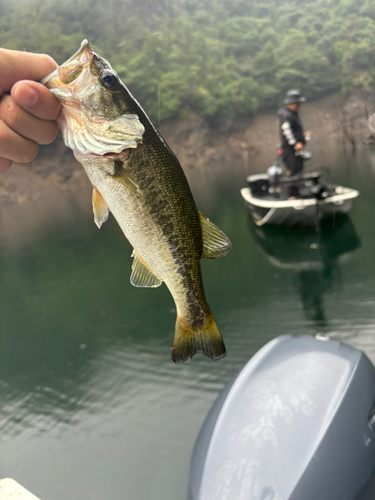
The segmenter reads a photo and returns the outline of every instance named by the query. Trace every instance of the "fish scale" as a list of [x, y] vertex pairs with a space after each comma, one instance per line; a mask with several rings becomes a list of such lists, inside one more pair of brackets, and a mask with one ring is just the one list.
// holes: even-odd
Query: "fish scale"
[[[138, 197], [108, 175], [109, 167], [109, 160], [104, 160], [104, 166], [99, 166], [97, 160], [85, 160], [81, 161], [91, 182], [101, 193], [108, 206], [130, 243], [140, 256], [162, 281], [167, 283], [189, 281], [187, 291], [194, 290], [194, 295], [200, 300], [203, 294], [199, 269], [199, 260], [201, 256], [201, 250], [198, 245], [193, 244], [194, 240], [201, 240], [201, 232], [198, 217], [194, 232], [193, 225], [189, 226], [189, 244], [181, 245], [180, 228], [181, 213], [185, 212], [185, 205], [179, 203], [167, 205], [164, 210], [154, 210], [154, 205], [147, 202], [148, 197], [154, 198], [154, 190], [141, 189], [144, 198]], [[190, 267], [190, 273], [179, 274], [175, 272], [176, 262], [176, 257], [178, 257], [182, 265], [179, 266], [182, 272], [184, 267]], [[179, 296], [183, 295], [183, 290], [169, 286], [172, 294], [177, 302]], [[163, 222], [167, 217], [171, 228]], [[147, 185], [147, 173], [142, 181]], [[186, 304], [182, 298], [180, 309]], [[159, 191], [158, 195], [163, 196]], [[174, 209], [174, 213], [169, 212]]]

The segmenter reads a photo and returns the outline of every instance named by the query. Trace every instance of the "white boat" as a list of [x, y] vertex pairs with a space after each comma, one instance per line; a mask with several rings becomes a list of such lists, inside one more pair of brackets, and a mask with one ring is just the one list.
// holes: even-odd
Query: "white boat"
[[[338, 214], [347, 214], [352, 207], [353, 200], [360, 194], [357, 190], [341, 186], [325, 185], [320, 183], [320, 174], [312, 173], [293, 178], [281, 178], [278, 185], [271, 184], [268, 174], [250, 175], [247, 179], [248, 187], [241, 189], [241, 194], [257, 226], [262, 226], [266, 224], [287, 225], [291, 226], [295, 225], [302, 226], [316, 225], [317, 221], [335, 217]], [[293, 185], [301, 195], [289, 200], [288, 194]]]

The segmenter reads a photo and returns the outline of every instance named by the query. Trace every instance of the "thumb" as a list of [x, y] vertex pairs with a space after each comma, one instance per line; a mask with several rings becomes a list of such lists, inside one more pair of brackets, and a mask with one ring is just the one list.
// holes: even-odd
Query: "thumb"
[[25, 80], [17, 82], [12, 88], [11, 93], [14, 102], [35, 116], [45, 120], [56, 120], [60, 112], [62, 106], [49, 90], [43, 85], [37, 82]]
[[0, 48], [0, 66], [1, 70], [0, 89], [0, 96], [5, 92], [9, 92], [11, 88], [17, 81], [26, 79], [35, 81], [39, 81], [56, 69], [57, 64], [50, 56], [43, 54], [37, 54]]

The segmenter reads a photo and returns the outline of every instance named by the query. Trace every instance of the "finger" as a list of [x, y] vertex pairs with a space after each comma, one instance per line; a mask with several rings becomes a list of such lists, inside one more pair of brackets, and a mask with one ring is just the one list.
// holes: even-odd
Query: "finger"
[[22, 107], [32, 114], [39, 118], [46, 120], [56, 120], [60, 112], [62, 106], [49, 90], [43, 85], [36, 82], [24, 80], [16, 83], [12, 88], [11, 95], [15, 103]]
[[0, 158], [0, 172], [3, 172], [10, 168], [13, 162], [10, 160], [2, 158]]
[[5, 49], [0, 48], [0, 64], [1, 70], [0, 91], [0, 95], [10, 90], [13, 85], [18, 81], [26, 79], [38, 81], [53, 72], [57, 66], [57, 64], [50, 56], [43, 54], [37, 54]]
[[35, 117], [19, 106], [13, 101], [12, 97], [8, 95], [4, 95], [0, 101], [0, 119], [12, 130], [18, 134], [39, 144], [48, 144], [54, 141], [58, 131], [56, 121], [43, 120]]
[[4, 122], [0, 121], [0, 157], [19, 163], [28, 163], [36, 158], [38, 151], [38, 146], [35, 142], [20, 136], [9, 128]]

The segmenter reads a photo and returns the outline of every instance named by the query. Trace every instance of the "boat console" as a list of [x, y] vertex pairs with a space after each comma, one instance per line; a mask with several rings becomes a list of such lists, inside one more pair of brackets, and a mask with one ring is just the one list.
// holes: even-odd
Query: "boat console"
[[267, 175], [252, 175], [247, 178], [248, 187], [250, 188], [252, 196], [259, 198], [267, 199], [284, 200], [288, 199], [292, 191], [295, 196], [302, 199], [310, 198], [321, 199], [327, 198], [333, 194], [335, 187], [326, 183], [322, 182], [322, 172], [314, 172], [289, 176], [283, 176], [273, 171], [271, 166]]

